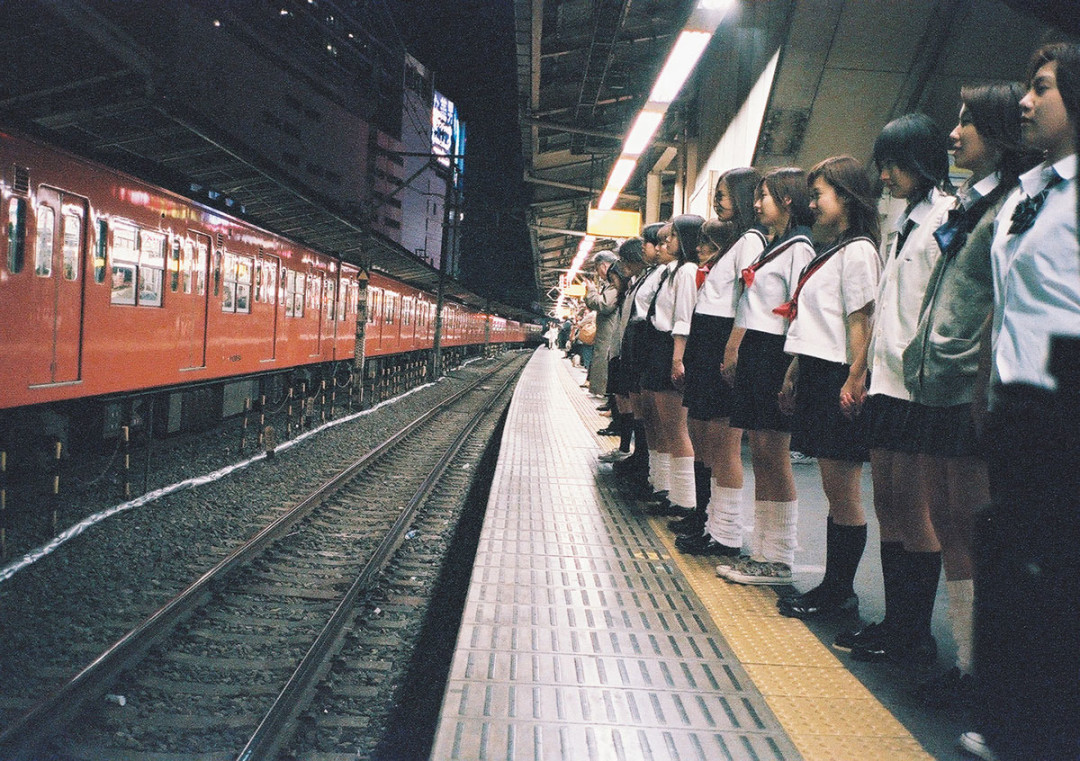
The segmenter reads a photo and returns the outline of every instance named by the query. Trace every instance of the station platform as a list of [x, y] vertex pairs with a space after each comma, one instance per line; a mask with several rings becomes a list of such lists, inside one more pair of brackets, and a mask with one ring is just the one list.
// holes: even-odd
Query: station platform
[[[734, 759], [824, 760], [965, 758], [952, 748], [958, 726], [932, 717], [921, 743], [894, 713], [917, 725], [921, 718], [891, 699], [889, 689], [871, 691], [875, 677], [861, 679], [826, 645], [832, 635], [777, 614], [775, 589], [734, 585], [715, 577], [715, 560], [679, 554], [663, 518], [649, 517], [620, 491], [610, 468], [596, 459], [617, 441], [594, 433], [607, 422], [594, 409], [599, 402], [580, 387], [585, 375], [556, 351], [538, 349], [519, 380], [509, 412], [431, 757], [436, 760], [597, 759], [667, 761]], [[796, 468], [801, 505], [800, 542], [807, 513], [824, 528], [825, 513], [820, 490], [816, 466]], [[820, 536], [797, 557], [796, 584], [808, 589], [823, 572], [824, 542]], [[747, 468], [745, 502], [752, 500], [752, 479]], [[879, 600], [862, 608], [873, 619]], [[867, 556], [874, 555], [875, 536], [867, 544]]]

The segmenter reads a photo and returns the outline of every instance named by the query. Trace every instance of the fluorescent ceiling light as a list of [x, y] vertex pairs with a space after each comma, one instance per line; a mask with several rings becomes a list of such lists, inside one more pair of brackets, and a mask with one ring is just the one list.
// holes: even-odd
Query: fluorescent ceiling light
[[623, 148], [623, 155], [638, 156], [645, 150], [663, 120], [665, 111], [643, 110], [638, 115], [631, 130], [626, 139]]
[[700, 0], [697, 7], [704, 10], [717, 11], [725, 11], [733, 4], [734, 0]]
[[683, 30], [680, 35], [667, 60], [654, 86], [649, 98], [650, 102], [672, 103], [699, 59], [712, 36], [712, 32]]
[[604, 206], [603, 197], [613, 194], [616, 198], [626, 184], [634, 170], [637, 162], [634, 158], [625, 157], [621, 157], [613, 167], [598, 208], [611, 208], [611, 206]]

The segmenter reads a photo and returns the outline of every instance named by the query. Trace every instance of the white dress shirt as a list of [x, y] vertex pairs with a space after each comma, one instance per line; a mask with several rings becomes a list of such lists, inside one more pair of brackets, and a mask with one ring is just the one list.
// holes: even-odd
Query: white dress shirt
[[[904, 400], [911, 399], [906, 386], [903, 365], [903, 352], [912, 339], [918, 326], [921, 306], [930, 277], [941, 253], [933, 234], [944, 222], [956, 199], [935, 188], [930, 195], [897, 220], [888, 238], [886, 260], [881, 275], [875, 307], [875, 318], [868, 351], [868, 364], [870, 371], [870, 394], [881, 394]], [[899, 253], [895, 252], [898, 235], [910, 218], [914, 225]]]
[[632, 311], [628, 322], [644, 320], [648, 313], [654, 297], [660, 284], [660, 279], [666, 267], [656, 266], [642, 277], [641, 283], [633, 295]]
[[[766, 257], [775, 246], [786, 246], [784, 252], [757, 270], [751, 286], [742, 288], [734, 324], [738, 327], [778, 335], [786, 334], [788, 322], [784, 317], [773, 313], [773, 309], [788, 301], [793, 293], [800, 272], [813, 258], [815, 253], [805, 228], [797, 228], [793, 233], [775, 242], [761, 254]], [[760, 256], [744, 266], [748, 266], [759, 260]]]
[[807, 279], [799, 294], [796, 317], [789, 325], [784, 349], [787, 354], [810, 356], [837, 363], [851, 364], [853, 358], [849, 343], [847, 317], [873, 302], [876, 296], [880, 272], [880, 262], [876, 245], [867, 238], [859, 238], [847, 243]]
[[741, 282], [740, 278], [742, 269], [756, 261], [766, 246], [766, 239], [758, 229], [751, 228], [738, 239], [711, 267], [705, 280], [698, 292], [695, 312], [707, 315], [731, 318], [735, 317], [737, 304], [739, 299]]
[[[1077, 155], [1073, 154], [1050, 166], [1042, 164], [1020, 176], [1020, 185], [1006, 200], [995, 221], [995, 233], [991, 248], [995, 301], [992, 341], [993, 351], [992, 380], [1001, 384], [1022, 383], [1056, 391], [1056, 380], [1047, 370], [1051, 336], [1080, 336], [1080, 252], [1077, 239], [1076, 194]], [[1009, 234], [1013, 211], [1023, 199], [1036, 196], [1046, 187], [1054, 172], [1064, 180], [1051, 189], [1032, 225], [1025, 233]]]
[[684, 336], [688, 335], [697, 295], [697, 265], [691, 262], [681, 263], [676, 260], [665, 265], [670, 273], [658, 291], [656, 299], [656, 306], [652, 319], [653, 326], [661, 332]]

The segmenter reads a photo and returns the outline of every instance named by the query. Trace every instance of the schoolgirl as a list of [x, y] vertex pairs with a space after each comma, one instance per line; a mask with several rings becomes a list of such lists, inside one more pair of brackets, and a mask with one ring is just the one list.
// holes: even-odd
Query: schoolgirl
[[672, 220], [669, 233], [660, 250], [660, 261], [665, 273], [648, 317], [652, 329], [648, 340], [649, 354], [642, 377], [642, 387], [651, 394], [656, 413], [660, 451], [670, 454], [669, 500], [673, 508], [692, 511], [696, 502], [694, 471], [694, 454], [687, 429], [686, 410], [682, 403], [682, 391], [685, 372], [683, 358], [697, 294], [697, 245], [703, 219], [696, 215], [679, 215]]
[[976, 573], [976, 673], [979, 684], [980, 725], [990, 745], [1002, 760], [1076, 758], [1080, 735], [1075, 709], [1080, 701], [1080, 636], [1075, 621], [1080, 592], [1080, 355], [1080, 251], [1077, 236], [1077, 131], [1080, 127], [1080, 45], [1063, 42], [1038, 49], [1029, 64], [1027, 92], [1020, 101], [1022, 144], [1043, 154], [1041, 164], [1024, 173], [996, 217], [991, 256], [995, 306], [991, 332], [992, 343], [990, 405], [986, 434], [992, 510]]
[[801, 595], [778, 599], [779, 613], [789, 617], [804, 618], [857, 608], [858, 600], [853, 588], [854, 577], [865, 547], [867, 528], [860, 487], [863, 463], [870, 459], [860, 410], [866, 395], [868, 345], [871, 321], [880, 273], [878, 215], [867, 172], [852, 156], [841, 156], [823, 160], [807, 174], [815, 223], [814, 233], [816, 256], [800, 273], [792, 298], [776, 310], [790, 320], [784, 349], [792, 358], [781, 394], [782, 406], [793, 411], [792, 449], [817, 458], [823, 487], [828, 503], [825, 576], [819, 585]]
[[619, 448], [599, 457], [599, 461], [613, 463], [624, 459], [630, 452], [630, 446], [634, 431], [634, 417], [629, 396], [630, 389], [621, 370], [622, 341], [632, 306], [632, 290], [645, 266], [643, 255], [643, 240], [636, 237], [625, 240], [618, 249], [619, 260], [608, 271], [608, 278], [618, 293], [615, 320], [608, 351], [608, 378], [606, 392], [609, 400], [614, 400], [611, 411], [612, 417], [608, 432], [598, 431], [602, 435], [612, 433], [620, 437]]
[[749, 167], [725, 171], [718, 180], [713, 204], [718, 218], [704, 223], [699, 245], [698, 294], [684, 358], [686, 377], [683, 404], [687, 407], [688, 428], [695, 455], [695, 480], [698, 498], [696, 514], [670, 525], [677, 534], [676, 547], [689, 554], [727, 556], [738, 555], [742, 545], [741, 491], [744, 482], [741, 455], [742, 431], [728, 425], [734, 400], [732, 386], [723, 375], [724, 351], [733, 328], [738, 291], [736, 287], [742, 267], [751, 264], [765, 247], [764, 230], [755, 226], [754, 193], [761, 174]]
[[947, 134], [923, 114], [908, 114], [888, 123], [875, 142], [873, 156], [883, 183], [892, 196], [908, 203], [889, 234], [869, 350], [870, 380], [867, 408], [874, 500], [881, 536], [881, 561], [886, 609], [885, 620], [856, 632], [842, 632], [834, 642], [838, 649], [850, 649], [854, 658], [867, 661], [890, 661], [908, 664], [929, 664], [936, 658], [936, 643], [929, 629], [941, 564], [940, 547], [930, 522], [928, 505], [917, 484], [917, 427], [904, 377], [902, 353], [915, 335], [920, 306], [940, 251], [933, 234], [943, 224], [954, 199], [940, 189], [948, 184]]
[[742, 291], [738, 302], [731, 342], [741, 339], [735, 371], [734, 400], [730, 426], [748, 430], [755, 485], [754, 527], [749, 557], [724, 559], [717, 567], [717, 574], [739, 584], [789, 584], [796, 545], [797, 502], [789, 451], [791, 418], [780, 410], [778, 397], [789, 362], [783, 350], [788, 320], [772, 311], [791, 299], [800, 272], [813, 258], [814, 252], [809, 236], [810, 212], [805, 173], [799, 168], [782, 168], [768, 172], [757, 185], [755, 207], [759, 222], [766, 229], [769, 243], [760, 256], [741, 271]]
[[922, 304], [916, 335], [903, 354], [906, 384], [916, 412], [919, 483], [928, 500], [932, 524], [941, 546], [948, 598], [948, 614], [957, 651], [956, 666], [919, 688], [920, 697], [935, 707], [972, 698], [973, 541], [976, 511], [989, 502], [988, 477], [985, 462], [976, 446], [977, 436], [973, 406], [985, 408], [985, 389], [976, 390], [981, 340], [993, 308], [990, 248], [994, 220], [1008, 192], [1017, 185], [1019, 173], [1033, 165], [1019, 148], [1021, 85], [1010, 83], [962, 88], [959, 122], [950, 135], [956, 167], [973, 172], [958, 192], [956, 206], [934, 236], [943, 252], [931, 275]]
[[650, 399], [641, 391], [641, 377], [647, 355], [644, 338], [648, 323], [646, 319], [659, 286], [663, 272], [659, 264], [662, 223], [651, 223], [642, 229], [642, 254], [645, 266], [628, 293], [626, 300], [629, 310], [622, 340], [620, 370], [634, 416], [634, 452], [629, 458], [613, 465], [614, 472], [626, 477], [634, 488], [645, 497], [653, 491], [666, 492], [670, 460], [666, 454], [651, 449], [658, 441], [654, 414]]

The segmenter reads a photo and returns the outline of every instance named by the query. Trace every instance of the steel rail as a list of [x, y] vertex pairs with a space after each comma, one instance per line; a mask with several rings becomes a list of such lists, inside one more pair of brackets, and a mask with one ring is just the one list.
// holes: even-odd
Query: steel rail
[[367, 590], [400, 545], [419, 508], [483, 418], [488, 414], [516, 378], [516, 374], [504, 382], [502, 386], [469, 422], [429, 473], [362, 570], [313, 644], [298, 666], [248, 742], [235, 761], [270, 761], [276, 758], [281, 746], [291, 738], [293, 725], [298, 714], [305, 707], [312, 692], [325, 673], [325, 667], [353, 614], [358, 596]]
[[326, 499], [415, 430], [491, 378], [494, 372], [479, 379], [426, 412], [397, 433], [367, 453], [228, 555], [141, 623], [110, 646], [67, 682], [0, 732], [0, 757], [6, 761], [33, 760], [36, 751], [45, 741], [65, 728], [89, 700], [101, 695], [118, 676], [142, 659], [147, 649], [163, 638], [188, 615], [203, 604], [211, 594], [210, 586], [248, 563], [285, 535]]

